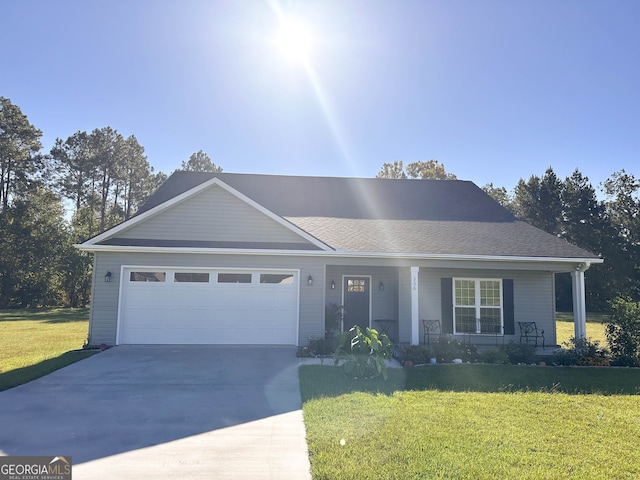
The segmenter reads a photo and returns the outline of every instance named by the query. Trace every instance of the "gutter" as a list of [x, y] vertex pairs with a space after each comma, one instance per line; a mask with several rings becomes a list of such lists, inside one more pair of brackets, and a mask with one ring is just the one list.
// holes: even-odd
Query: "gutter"
[[497, 262], [562, 263], [577, 263], [577, 269], [585, 271], [593, 264], [602, 264], [605, 259], [594, 257], [538, 257], [516, 256], [482, 255], [436, 254], [365, 252], [335, 251], [266, 250], [238, 249], [239, 250], [181, 247], [151, 247], [77, 244], [73, 246], [84, 252], [144, 253], [158, 253], [228, 255], [251, 255], [290, 256], [313, 257], [377, 259], [433, 260]]

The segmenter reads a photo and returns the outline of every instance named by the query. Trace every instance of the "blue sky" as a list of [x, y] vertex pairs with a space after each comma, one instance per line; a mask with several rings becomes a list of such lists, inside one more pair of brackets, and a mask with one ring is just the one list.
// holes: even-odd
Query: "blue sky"
[[76, 131], [112, 126], [125, 136], [135, 134], [155, 169], [170, 173], [194, 152], [202, 149], [227, 172], [373, 177], [384, 162], [437, 159], [459, 178], [513, 188], [519, 179], [542, 174], [549, 165], [563, 178], [577, 168], [596, 185], [621, 168], [640, 177], [640, 27], [640, 2], [633, 0], [535, 0], [349, 1], [315, 0], [278, 2], [280, 13], [305, 23], [315, 38], [306, 64], [285, 58], [272, 42], [281, 22], [273, 4], [265, 1], [145, 0], [4, 0], [0, 6], [2, 58], [0, 65], [0, 95], [10, 98], [44, 134], [42, 143], [48, 152], [57, 137], [65, 139]]

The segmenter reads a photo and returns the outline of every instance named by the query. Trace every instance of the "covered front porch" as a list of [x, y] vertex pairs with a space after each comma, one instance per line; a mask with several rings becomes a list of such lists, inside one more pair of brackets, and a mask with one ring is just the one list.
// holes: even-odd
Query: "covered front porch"
[[[389, 335], [394, 343], [417, 345], [431, 341], [426, 326], [429, 320], [437, 320], [439, 324], [439, 335], [449, 335], [458, 340], [480, 346], [498, 346], [521, 341], [520, 323], [535, 323], [539, 336], [544, 329], [544, 346], [556, 347], [555, 312], [555, 274], [571, 268], [573, 293], [575, 338], [586, 338], [586, 319], [584, 273], [589, 266], [585, 263], [544, 265], [521, 262], [447, 262], [441, 261], [396, 265], [327, 265], [325, 269], [325, 304], [343, 307], [339, 330], [347, 330], [354, 325], [374, 328]], [[542, 348], [543, 338], [523, 339]]]

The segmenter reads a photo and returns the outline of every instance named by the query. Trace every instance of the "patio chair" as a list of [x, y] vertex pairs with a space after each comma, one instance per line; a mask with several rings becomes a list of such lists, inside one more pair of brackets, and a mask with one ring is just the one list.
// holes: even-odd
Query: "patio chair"
[[424, 329], [423, 338], [423, 343], [429, 345], [431, 336], [437, 336], [438, 338], [442, 336], [442, 331], [441, 324], [439, 319], [429, 320], [423, 319], [422, 321]]
[[538, 339], [541, 339], [543, 350], [545, 347], [545, 343], [544, 330], [538, 331], [537, 327], [536, 322], [517, 322], [519, 326], [520, 332], [520, 344], [522, 344], [524, 338], [524, 343], [528, 344], [533, 343], [537, 348], [538, 344]]

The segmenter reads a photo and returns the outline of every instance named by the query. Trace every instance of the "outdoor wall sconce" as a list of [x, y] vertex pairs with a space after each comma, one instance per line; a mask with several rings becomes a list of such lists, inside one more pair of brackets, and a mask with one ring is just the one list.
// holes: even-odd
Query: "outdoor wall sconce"
[[311, 275], [309, 275], [307, 281], [308, 285], [311, 286], [313, 285], [313, 279]]
[[104, 280], [107, 284], [108, 283], [111, 281], [112, 273], [109, 271], [108, 270], [106, 274], [105, 275]]
[[330, 287], [333, 291], [336, 287], [336, 285], [334, 280], [332, 280], [330, 284]]
[[379, 289], [380, 291], [384, 291], [385, 287], [382, 281], [380, 281], [379, 285]]

